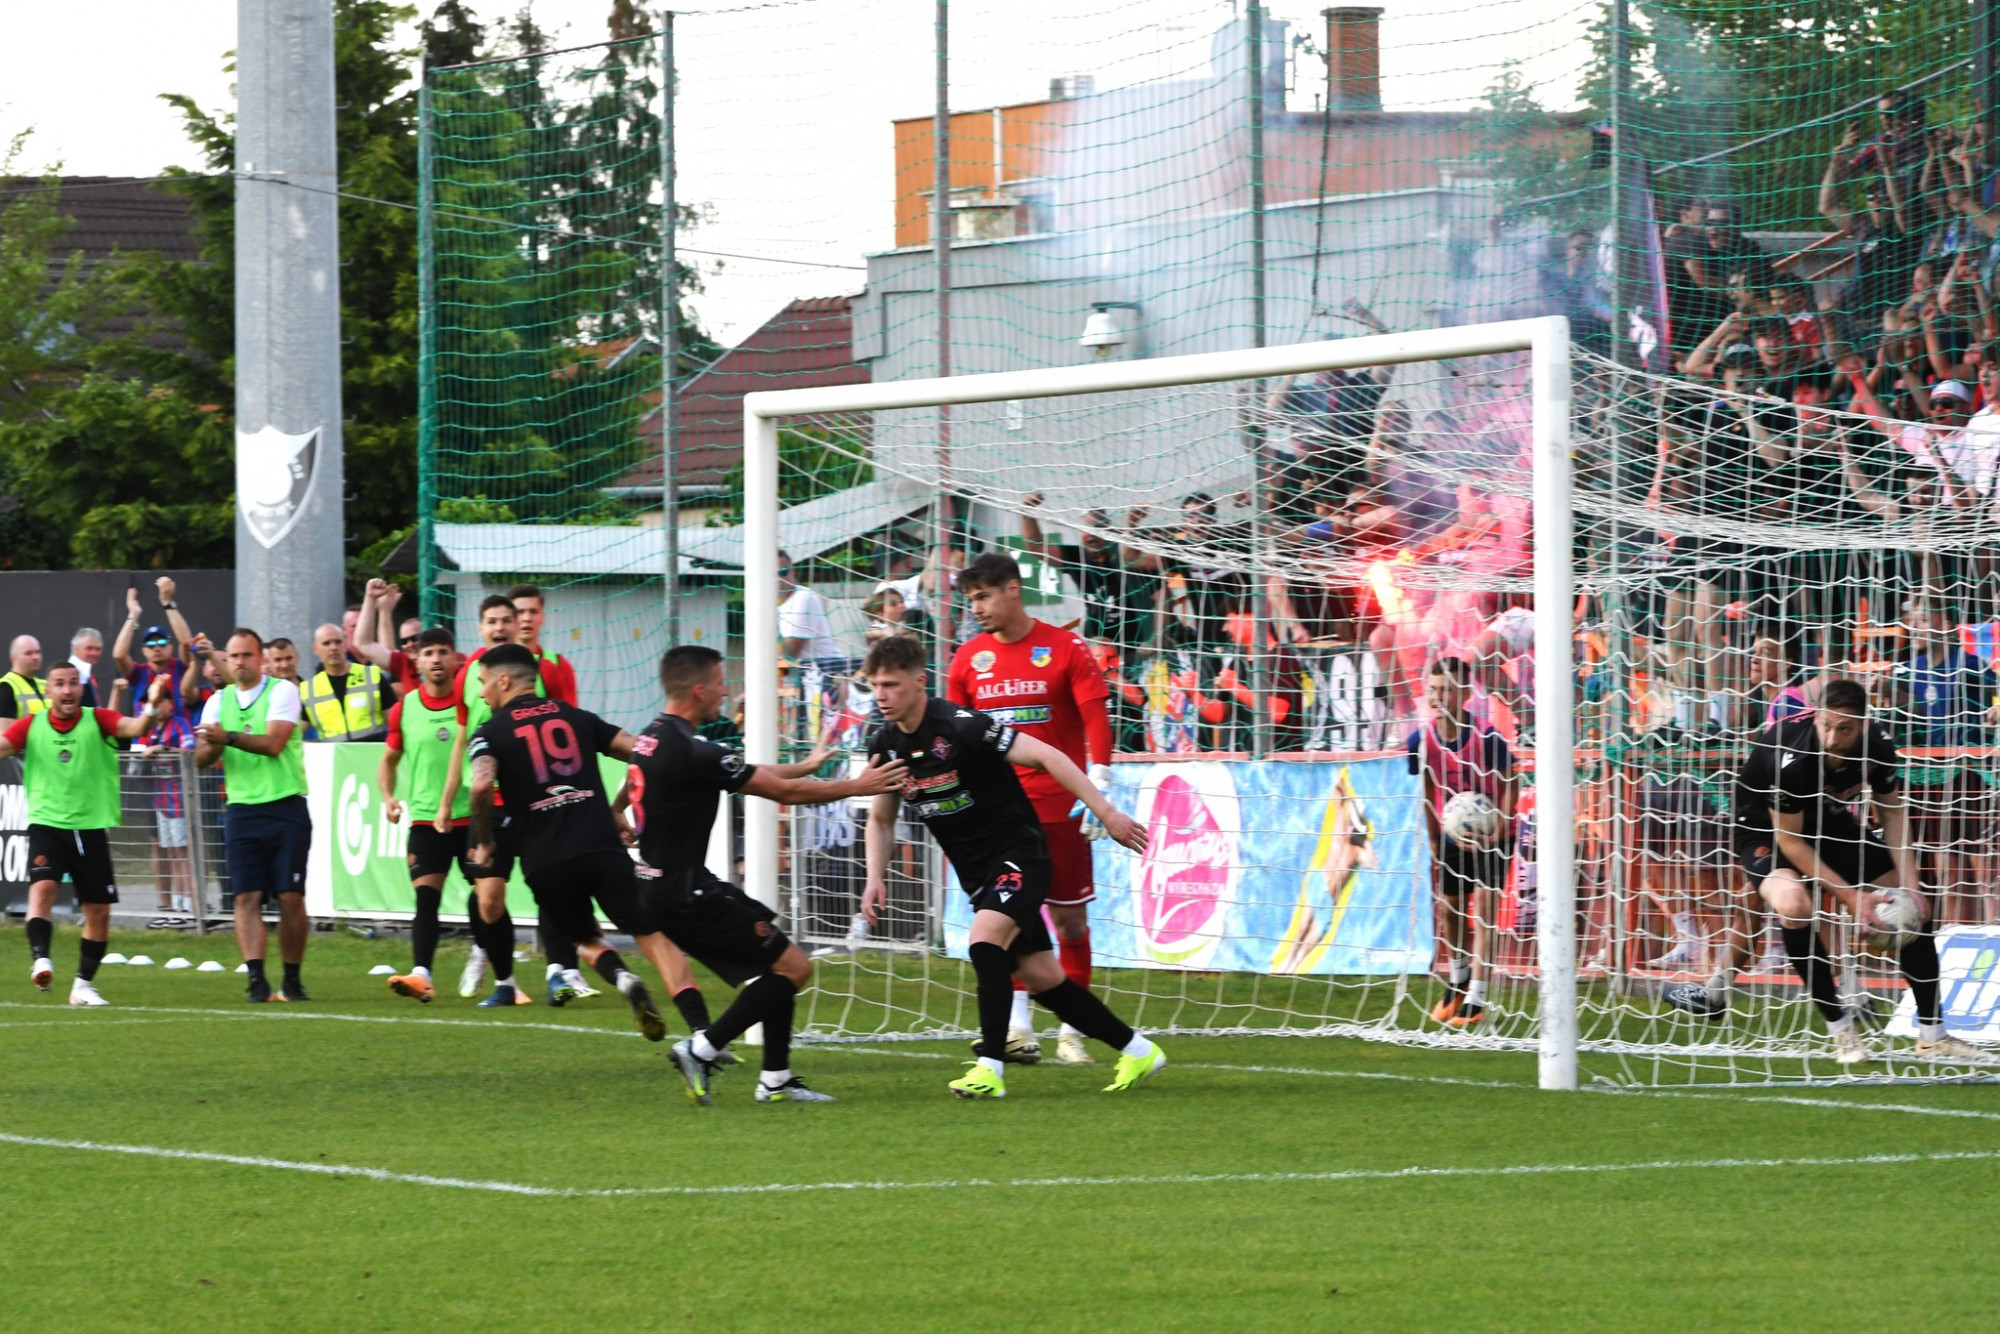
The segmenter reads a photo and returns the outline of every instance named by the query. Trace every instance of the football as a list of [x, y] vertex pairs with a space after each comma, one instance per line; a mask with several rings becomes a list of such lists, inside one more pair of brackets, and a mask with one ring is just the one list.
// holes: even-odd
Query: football
[[1922, 912], [1919, 899], [1907, 889], [1897, 888], [1886, 891], [1869, 913], [1870, 921], [1863, 923], [1863, 944], [1879, 954], [1896, 955], [1922, 928]]
[[1502, 830], [1503, 816], [1495, 804], [1483, 794], [1468, 791], [1455, 794], [1446, 804], [1442, 815], [1441, 824], [1444, 835], [1457, 845], [1468, 848], [1487, 848]]

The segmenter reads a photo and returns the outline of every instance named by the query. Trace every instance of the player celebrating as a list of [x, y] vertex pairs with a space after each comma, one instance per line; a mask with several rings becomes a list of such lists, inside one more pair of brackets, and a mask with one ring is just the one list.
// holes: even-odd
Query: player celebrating
[[[912, 801], [912, 815], [930, 828], [975, 907], [967, 951], [976, 976], [982, 1052], [965, 1075], [948, 1086], [963, 1098], [1004, 1098], [1003, 1065], [1014, 977], [1061, 1021], [1121, 1052], [1109, 1093], [1131, 1089], [1167, 1065], [1164, 1051], [1117, 1018], [1100, 999], [1062, 974], [1041, 914], [1054, 874], [1040, 818], [1022, 786], [1016, 765], [1051, 774], [1073, 800], [1081, 801], [1119, 844], [1143, 853], [1147, 837], [1137, 822], [1116, 809], [1063, 752], [983, 713], [928, 696], [922, 645], [907, 636], [891, 636], [872, 646], [864, 667], [884, 721], [870, 742], [871, 757], [909, 764], [901, 789]], [[899, 794], [891, 792], [875, 797], [866, 831], [867, 882], [861, 907], [872, 924], [886, 899], [884, 876], [894, 845]]]
[[[300, 975], [310, 926], [303, 902], [305, 871], [312, 833], [301, 739], [302, 700], [297, 686], [264, 673], [264, 646], [256, 631], [238, 627], [227, 639], [221, 663], [229, 679], [206, 700], [196, 734], [195, 760], [199, 767], [223, 766], [227, 792], [226, 857], [234, 899], [235, 931], [249, 976], [248, 999], [253, 1003], [308, 1000]], [[278, 897], [283, 981], [274, 993], [265, 975], [266, 930], [261, 907], [266, 894]]]
[[[1819, 893], [1832, 898], [1859, 924], [1873, 924], [1873, 910], [1891, 888], [1915, 895], [1918, 882], [1902, 791], [1900, 756], [1887, 730], [1869, 719], [1866, 689], [1854, 680], [1829, 681], [1814, 713], [1766, 727], [1758, 734], [1738, 778], [1735, 813], [1737, 854], [1767, 907], [1777, 916], [1788, 956], [1827, 1025], [1840, 1065], [1857, 1065], [1870, 1059], [1869, 1050], [1842, 1000], [1815, 921]], [[1929, 905], [1922, 897], [1922, 927], [1896, 958], [1913, 1000], [1919, 1036], [1914, 1051], [1919, 1059], [1984, 1061], [1987, 1054], [1946, 1034], [1940, 1003], [1939, 966]], [[1865, 830], [1849, 808], [1866, 794], [1877, 824]]]
[[[1449, 989], [1431, 1013], [1432, 1021], [1463, 1029], [1478, 1025], [1484, 1019], [1488, 978], [1493, 963], [1495, 906], [1507, 873], [1515, 811], [1516, 785], [1510, 748], [1496, 732], [1475, 723], [1465, 708], [1472, 673], [1463, 658], [1443, 657], [1432, 664], [1424, 692], [1430, 720], [1410, 734], [1408, 745], [1410, 773], [1421, 776], [1442, 935], [1450, 960]], [[1463, 792], [1479, 793], [1494, 803], [1504, 818], [1493, 841], [1482, 846], [1461, 844], [1444, 832], [1442, 816], [1450, 799]]]
[[68, 874], [84, 918], [78, 969], [68, 1000], [75, 1006], [106, 1006], [93, 981], [106, 949], [111, 905], [119, 900], [107, 831], [120, 823], [121, 802], [118, 741], [139, 737], [171, 715], [173, 707], [165, 679], [155, 677], [145, 712], [127, 719], [112, 710], [83, 708], [84, 681], [75, 665], [65, 660], [51, 669], [45, 682], [47, 709], [23, 714], [0, 733], [0, 759], [20, 755], [28, 810], [29, 904], [25, 926], [32, 957], [31, 980], [40, 991], [51, 988], [52, 909], [60, 880]]
[[648, 924], [638, 904], [633, 869], [603, 787], [595, 757], [598, 753], [629, 761], [635, 739], [615, 725], [564, 702], [535, 696], [538, 662], [524, 647], [504, 643], [485, 654], [481, 690], [492, 717], [473, 733], [467, 750], [472, 787], [470, 861], [487, 877], [496, 867], [496, 787], [509, 794], [515, 851], [536, 904], [544, 933], [553, 948], [559, 941], [586, 950], [595, 969], [627, 999], [642, 1032], [652, 1042], [664, 1038], [664, 1023], [645, 985], [613, 949], [601, 947], [601, 933], [591, 907], [593, 899], [617, 927], [635, 936], [642, 948], [665, 943]]
[[[1087, 644], [1071, 631], [1058, 629], [1031, 617], [1023, 607], [1020, 571], [1012, 557], [993, 552], [974, 559], [958, 576], [957, 585], [983, 631], [956, 650], [945, 691], [951, 702], [976, 709], [1062, 753], [1078, 769], [1088, 768], [1091, 783], [1100, 790], [1109, 787], [1112, 734], [1107, 707], [1108, 687]], [[1079, 821], [1083, 809], [1057, 779], [1040, 767], [1021, 763], [1018, 777], [1039, 818], [1053, 871], [1046, 906], [1056, 934], [1062, 972], [1079, 987], [1088, 989], [1093, 973], [1087, 907], [1094, 896], [1092, 850]], [[1007, 1054], [1028, 1063], [1040, 1058], [1024, 990], [1016, 990], [1010, 1015]], [[1066, 1024], [1059, 1031], [1058, 1060], [1066, 1065], [1093, 1062], [1080, 1033]]]
[[[418, 686], [389, 710], [387, 743], [377, 774], [389, 820], [400, 823], [406, 810], [411, 820], [407, 841], [407, 859], [415, 893], [416, 914], [412, 924], [412, 972], [387, 979], [390, 990], [428, 1004], [435, 996], [432, 973], [439, 936], [443, 886], [452, 865], [456, 861], [469, 886], [496, 874], [502, 885], [502, 914], [504, 918], [504, 885], [512, 863], [504, 851], [497, 851], [495, 864], [477, 868], [467, 860], [470, 792], [462, 789], [449, 809], [440, 803], [460, 723], [460, 709], [450, 694], [457, 658], [450, 631], [434, 627], [418, 635], [415, 658]], [[497, 983], [494, 996], [480, 1004], [487, 1007], [516, 1003], [520, 993], [512, 986], [512, 923], [496, 924], [505, 941], [484, 951], [494, 962]], [[468, 892], [467, 911], [476, 943], [486, 943], [489, 931], [475, 889]], [[408, 802], [397, 797], [399, 771], [406, 758], [410, 766]]]
[[714, 1024], [704, 1024], [670, 1053], [697, 1105], [710, 1105], [709, 1080], [729, 1044], [754, 1024], [763, 1023], [764, 1048], [756, 1102], [834, 1100], [809, 1088], [788, 1067], [796, 995], [810, 982], [811, 962], [774, 924], [775, 913], [708, 871], [704, 854], [722, 795], [737, 791], [788, 805], [816, 804], [894, 791], [907, 774], [902, 763], [874, 764], [859, 778], [823, 782], [808, 777], [823, 761], [818, 756], [792, 765], [750, 765], [732, 751], [698, 734], [697, 729], [720, 718], [727, 691], [722, 656], [706, 646], [682, 645], [667, 651], [659, 671], [668, 706], [635, 741], [628, 779], [613, 806], [637, 811], [641, 898], [649, 916], [679, 948], [740, 989], [735, 1000]]

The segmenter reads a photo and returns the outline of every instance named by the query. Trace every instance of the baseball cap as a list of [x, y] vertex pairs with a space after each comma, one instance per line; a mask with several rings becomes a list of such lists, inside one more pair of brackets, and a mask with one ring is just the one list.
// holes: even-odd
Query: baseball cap
[[145, 646], [160, 645], [167, 645], [173, 642], [172, 637], [166, 629], [157, 625], [146, 627], [143, 633], [142, 642]]
[[1931, 398], [1950, 397], [1969, 404], [1974, 396], [1962, 381], [1954, 380], [1943, 380], [1932, 386], [1929, 392]]

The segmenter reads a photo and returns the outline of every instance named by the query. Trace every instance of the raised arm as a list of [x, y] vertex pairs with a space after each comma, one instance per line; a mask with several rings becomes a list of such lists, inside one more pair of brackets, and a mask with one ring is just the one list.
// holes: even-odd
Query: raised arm
[[134, 661], [131, 656], [132, 644], [138, 630], [142, 609], [136, 588], [128, 588], [126, 598], [127, 617], [115, 638], [112, 652], [119, 674], [129, 677], [133, 671]]
[[1036, 739], [1016, 732], [1005, 756], [1014, 765], [1045, 771], [1095, 816], [1113, 840], [1135, 852], [1143, 854], [1146, 848], [1145, 829], [1129, 816], [1118, 810], [1075, 764], [1059, 750]]
[[146, 709], [132, 716], [121, 718], [114, 730], [116, 735], [122, 739], [136, 739], [166, 720], [172, 713], [172, 703], [167, 693], [169, 684], [166, 678], [156, 675], [149, 688]]
[[381, 590], [387, 586], [384, 580], [377, 578], [369, 581], [365, 588], [362, 609], [354, 630], [354, 648], [357, 656], [382, 669], [387, 670], [391, 663], [391, 649], [386, 645], [395, 643], [393, 620], [393, 603], [386, 609], [380, 605]]
[[177, 588], [175, 581], [167, 576], [160, 576], [156, 581], [157, 592], [170, 629], [175, 638], [176, 652], [186, 654], [193, 638], [190, 628], [175, 599]]

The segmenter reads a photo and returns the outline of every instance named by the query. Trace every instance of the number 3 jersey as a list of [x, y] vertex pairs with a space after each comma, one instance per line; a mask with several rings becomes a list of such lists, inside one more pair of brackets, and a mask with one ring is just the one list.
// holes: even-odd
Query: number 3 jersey
[[491, 757], [498, 766], [497, 783], [506, 800], [518, 860], [524, 874], [601, 851], [624, 851], [595, 756], [609, 751], [620, 730], [610, 722], [561, 701], [529, 695], [510, 701], [475, 731], [467, 746], [467, 771], [482, 757]]
[[904, 814], [927, 825], [969, 891], [990, 881], [992, 869], [1002, 860], [1047, 856], [1040, 820], [1007, 756], [1017, 737], [1013, 728], [995, 717], [932, 697], [915, 733], [906, 733], [894, 722], [884, 722], [871, 737], [869, 756], [904, 761], [910, 770], [900, 793]]

